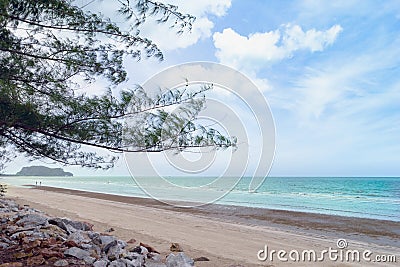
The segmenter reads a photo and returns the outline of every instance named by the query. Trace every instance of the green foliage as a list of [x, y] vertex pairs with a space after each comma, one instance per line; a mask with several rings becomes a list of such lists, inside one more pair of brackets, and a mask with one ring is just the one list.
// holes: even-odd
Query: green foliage
[[[141, 35], [137, 27], [146, 22], [150, 17], [161, 23], [171, 22], [179, 34], [184, 30], [190, 30], [194, 17], [179, 12], [177, 7], [148, 0], [125, 1], [120, 0], [120, 15], [132, 26], [127, 30], [123, 30], [112, 20], [75, 5], [75, 1], [49, 0], [0, 0], [0, 169], [4, 163], [12, 157], [11, 152], [21, 153], [32, 159], [49, 158], [60, 163], [95, 168], [111, 168], [117, 157], [113, 153], [103, 156], [85, 147], [94, 147], [106, 149], [113, 152], [134, 151], [161, 151], [167, 149], [181, 149], [192, 146], [206, 146], [227, 147], [235, 144], [219, 133], [193, 123], [198, 113], [204, 106], [203, 92], [210, 89], [206, 86], [198, 92], [191, 93], [178, 89], [172, 90], [150, 97], [140, 88], [123, 90], [118, 98], [113, 95], [111, 89], [127, 80], [127, 73], [123, 64], [126, 56], [139, 60], [143, 57], [155, 57], [162, 60], [164, 56], [154, 43]], [[82, 81], [92, 83], [99, 79], [106, 84], [105, 94], [98, 96], [89, 96], [81, 92]], [[128, 130], [122, 121], [125, 117], [136, 118], [139, 126]], [[165, 111], [165, 108], [180, 104], [179, 112], [172, 113]], [[129, 138], [122, 140], [122, 132], [128, 133]]]
[[[204, 85], [201, 89], [193, 92], [188, 90], [187, 88], [170, 90], [151, 98], [141, 88], [137, 88], [136, 94], [134, 94], [131, 103], [137, 104], [131, 106], [131, 113], [127, 114], [126, 119], [127, 125], [123, 126], [124, 148], [129, 151], [144, 151], [157, 152], [171, 149], [175, 149], [180, 152], [186, 148], [215, 146], [217, 148], [227, 148], [236, 144], [235, 139], [230, 139], [224, 136], [219, 131], [195, 123], [198, 114], [204, 108], [205, 102], [203, 93], [212, 89], [212, 85]], [[163, 108], [173, 106], [174, 110], [168, 112]], [[134, 125], [136, 127], [128, 127]]]

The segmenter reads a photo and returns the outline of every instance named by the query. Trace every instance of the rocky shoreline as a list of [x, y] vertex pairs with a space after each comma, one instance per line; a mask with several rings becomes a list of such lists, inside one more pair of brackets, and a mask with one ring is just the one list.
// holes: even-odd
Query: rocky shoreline
[[[28, 206], [20, 206], [12, 200], [0, 198], [0, 267], [45, 266], [83, 266], [106, 267], [184, 267], [194, 266], [195, 261], [184, 253], [177, 243], [171, 244], [171, 253], [164, 258], [151, 246], [141, 243], [133, 239], [126, 241], [120, 240], [110, 234], [113, 229], [101, 233], [93, 231], [93, 227], [90, 223], [71, 220], [67, 218], [54, 218]], [[195, 260], [202, 261], [206, 261], [207, 259], [203, 257]]]

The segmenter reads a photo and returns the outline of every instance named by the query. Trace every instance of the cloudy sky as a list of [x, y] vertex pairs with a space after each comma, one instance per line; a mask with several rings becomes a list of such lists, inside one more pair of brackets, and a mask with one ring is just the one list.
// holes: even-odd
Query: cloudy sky
[[[166, 26], [148, 23], [140, 31], [157, 43], [164, 53], [166, 59], [160, 63], [155, 60], [145, 60], [138, 63], [127, 62], [131, 83], [142, 83], [155, 73], [175, 64], [193, 61], [208, 61], [221, 63], [239, 70], [253, 80], [263, 93], [271, 108], [276, 123], [276, 150], [275, 159], [270, 176], [400, 176], [400, 1], [372, 1], [362, 0], [328, 1], [306, 0], [302, 1], [232, 0], [211, 0], [195, 1], [173, 0], [168, 2], [178, 5], [181, 11], [197, 16], [192, 32], [178, 36]], [[127, 174], [126, 168], [122, 160], [109, 174]], [[65, 168], [76, 172], [78, 168]], [[10, 165], [9, 172], [17, 167]]]

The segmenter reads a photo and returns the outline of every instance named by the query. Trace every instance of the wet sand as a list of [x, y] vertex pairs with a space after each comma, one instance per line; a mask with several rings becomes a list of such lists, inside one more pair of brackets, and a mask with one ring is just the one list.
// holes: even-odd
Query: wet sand
[[199, 262], [195, 266], [228, 266], [238, 264], [245, 266], [384, 266], [397, 266], [392, 263], [383, 263], [363, 262], [359, 263], [334, 261], [327, 259], [322, 262], [282, 262], [277, 259], [261, 261], [257, 258], [257, 253], [268, 245], [268, 250], [310, 250], [321, 251], [330, 247], [337, 250], [336, 241], [343, 237], [348, 243], [348, 249], [371, 250], [374, 254], [395, 255], [400, 262], [400, 222], [346, 217], [287, 211], [220, 205], [215, 204], [191, 208], [185, 208], [168, 205], [155, 200], [48, 187], [21, 188], [12, 187], [7, 195], [14, 198], [21, 204], [27, 204], [55, 216], [64, 216], [93, 223], [99, 232], [112, 227], [116, 229], [115, 235], [127, 240], [132, 238], [145, 243], [149, 243], [157, 247], [163, 255], [168, 255], [170, 242], [180, 243], [188, 255], [194, 258], [204, 256], [209, 258], [210, 262]]

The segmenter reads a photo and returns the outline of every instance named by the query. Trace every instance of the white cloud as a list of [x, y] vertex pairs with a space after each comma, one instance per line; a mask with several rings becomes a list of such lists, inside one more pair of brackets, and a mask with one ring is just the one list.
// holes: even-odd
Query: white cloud
[[[301, 117], [301, 121], [306, 121], [316, 119], [320, 119], [328, 109], [331, 114], [342, 114], [346, 117], [359, 113], [365, 113], [368, 109], [376, 111], [384, 108], [393, 98], [395, 94], [389, 88], [396, 78], [390, 77], [386, 80], [379, 80], [380, 75], [384, 72], [389, 72], [398, 65], [398, 60], [400, 53], [397, 47], [400, 41], [398, 38], [391, 44], [380, 50], [374, 50], [370, 53], [338, 59], [331, 59], [331, 61], [311, 69], [310, 68], [293, 83], [294, 87], [287, 96], [287, 100], [294, 97], [297, 101], [294, 110], [296, 115]], [[397, 90], [399, 84], [396, 80], [396, 89]]]
[[282, 49], [285, 49], [287, 54], [290, 54], [295, 51], [301, 49], [308, 49], [312, 52], [318, 51], [322, 51], [325, 47], [332, 44], [336, 39], [338, 35], [342, 30], [342, 27], [339, 25], [334, 25], [329, 29], [325, 31], [318, 31], [314, 29], [309, 30], [305, 32], [297, 25], [287, 25], [285, 33], [282, 38], [283, 38], [283, 42]]
[[177, 36], [176, 30], [170, 28], [170, 24], [168, 23], [163, 24], [151, 23], [147, 23], [141, 27], [141, 32], [155, 42], [163, 51], [172, 50], [179, 48], [186, 48], [196, 43], [200, 40], [211, 36], [214, 23], [210, 20], [209, 15], [219, 17], [224, 16], [231, 5], [231, 0], [216, 0], [194, 1], [172, 0], [168, 0], [168, 3], [178, 6], [180, 12], [194, 15], [196, 18], [191, 32], [186, 32], [181, 35]]
[[342, 30], [341, 25], [335, 25], [325, 31], [319, 31], [315, 29], [304, 31], [300, 26], [296, 25], [287, 24], [283, 28], [263, 33], [255, 33], [248, 36], [242, 36], [230, 28], [225, 29], [221, 32], [213, 34], [214, 44], [217, 49], [216, 55], [220, 62], [241, 69], [250, 69], [255, 70], [266, 64], [291, 57], [293, 53], [299, 50], [308, 50], [312, 52], [321, 51], [326, 47], [332, 44], [336, 39], [338, 35]]
[[[213, 37], [215, 47], [218, 49], [216, 55], [221, 63], [231, 66], [240, 70], [250, 77], [260, 90], [264, 92], [271, 91], [272, 87], [268, 79], [258, 77], [257, 72], [264, 66], [283, 59], [292, 57], [294, 52], [301, 50], [308, 50], [312, 52], [321, 51], [326, 47], [334, 43], [338, 35], [342, 30], [341, 25], [335, 25], [325, 31], [319, 31], [315, 29], [304, 31], [300, 26], [288, 24], [280, 29], [263, 33], [254, 33], [246, 37], [239, 34], [230, 28], [224, 29], [222, 33], [215, 33]], [[319, 98], [331, 97], [322, 93]], [[317, 93], [312, 96], [318, 98]], [[318, 104], [318, 99], [314, 101]], [[323, 103], [330, 100], [326, 99]]]
[[358, 69], [351, 69], [351, 67], [344, 67], [342, 70], [338, 69], [334, 71], [313, 71], [308, 75], [297, 81], [295, 85], [297, 88], [297, 98], [296, 114], [301, 117], [301, 121], [308, 121], [308, 119], [319, 119], [329, 104], [336, 103], [341, 100], [346, 92], [351, 90], [350, 81], [350, 77], [357, 77], [360, 73], [356, 73], [362, 71]]
[[267, 92], [271, 90], [272, 90], [272, 85], [271, 85], [269, 80], [265, 78], [259, 78], [254, 75], [249, 74], [248, 76], [255, 84], [258, 88], [260, 90], [263, 92]]
[[218, 16], [224, 16], [231, 5], [231, 0], [208, 0], [198, 1], [176, 0], [169, 0], [165, 2], [175, 5], [177, 5], [182, 12], [187, 12], [192, 14], [196, 16], [204, 16], [208, 14], [212, 14]]
[[[220, 17], [225, 15], [231, 5], [232, 0], [205, 0], [201, 1], [175, 0], [159, 0], [164, 3], [178, 6], [178, 11], [184, 14], [189, 14], [195, 16], [196, 18], [191, 32], [185, 32], [181, 35], [177, 35], [178, 28], [170, 28], [174, 23], [173, 15], [168, 23], [159, 24], [151, 17], [149, 17], [145, 24], [140, 26], [141, 36], [146, 37], [153, 41], [157, 44], [162, 51], [173, 50], [179, 48], [185, 48], [197, 43], [200, 39], [208, 38], [212, 35], [212, 31], [214, 24], [209, 17], [212, 16]], [[119, 7], [118, 1], [98, 1], [90, 4], [85, 8], [94, 12], [99, 12], [110, 18], [117, 22], [122, 29], [130, 25], [126, 20], [119, 15], [116, 11]], [[75, 0], [76, 3], [79, 7], [85, 5], [87, 1]]]

